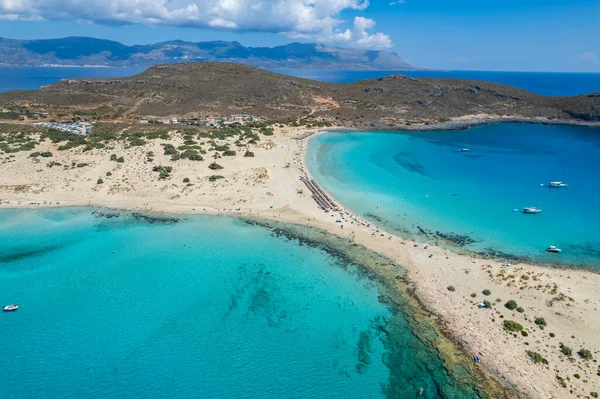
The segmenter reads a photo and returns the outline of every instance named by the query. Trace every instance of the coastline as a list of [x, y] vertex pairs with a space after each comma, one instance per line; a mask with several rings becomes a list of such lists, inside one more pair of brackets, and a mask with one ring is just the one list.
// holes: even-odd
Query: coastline
[[388, 132], [422, 131], [467, 130], [474, 127], [499, 123], [532, 124], [573, 126], [595, 128], [600, 128], [600, 121], [587, 121], [539, 118], [531, 118], [511, 116], [497, 116], [482, 114], [483, 115], [467, 116], [433, 124], [408, 125], [400, 126], [389, 126], [381, 125], [322, 129], [326, 131], [347, 132], [365, 131]]
[[[495, 378], [517, 395], [521, 393], [528, 397], [564, 397], [568, 391], [559, 386], [553, 368], [562, 367], [561, 378], [569, 378], [576, 366], [590, 364], [562, 364], [558, 349], [543, 354], [550, 362], [551, 367], [533, 364], [525, 355], [526, 347], [542, 351], [545, 345], [556, 347], [559, 342], [578, 344], [597, 351], [600, 323], [594, 317], [600, 291], [600, 275], [585, 270], [551, 269], [537, 265], [525, 264], [513, 265], [509, 271], [496, 260], [478, 259], [468, 255], [459, 255], [445, 249], [432, 246], [426, 252], [401, 237], [373, 236], [371, 229], [350, 223], [341, 230], [331, 216], [318, 209], [311, 197], [297, 192], [305, 188], [298, 178], [305, 172], [310, 173], [305, 166], [306, 146], [294, 138], [304, 129], [277, 128], [273, 139], [277, 147], [271, 150], [254, 150], [257, 157], [243, 162], [238, 159], [228, 160], [224, 171], [232, 170], [224, 183], [199, 187], [193, 198], [185, 198], [186, 189], [169, 182], [157, 184], [151, 173], [148, 182], [128, 183], [127, 190], [98, 188], [93, 181], [100, 171], [110, 170], [134, 177], [144, 168], [115, 165], [107, 161], [108, 156], [102, 151], [59, 155], [69, 162], [85, 157], [95, 160], [95, 169], [66, 177], [67, 172], [35, 173], [36, 168], [26, 156], [19, 156], [15, 164], [9, 163], [15, 176], [0, 182], [0, 193], [12, 203], [1, 207], [43, 207], [42, 201], [61, 201], [60, 206], [100, 206], [119, 209], [187, 214], [213, 214], [266, 219], [270, 221], [307, 225], [364, 247], [404, 267], [410, 287], [406, 292], [422, 305], [463, 349], [465, 358], [477, 353], [481, 356], [481, 370]], [[478, 292], [491, 287], [493, 294], [503, 301], [514, 298], [527, 310], [522, 316], [508, 311], [498, 302], [492, 310], [479, 310], [474, 305], [487, 297], [470, 298], [468, 294]], [[533, 338], [512, 336], [504, 331], [499, 319], [506, 317], [524, 323]], [[534, 326], [532, 318], [540, 315], [544, 316], [556, 337], [549, 341], [546, 333]], [[587, 394], [598, 384], [570, 381], [574, 394]], [[31, 175], [41, 179], [37, 186], [24, 192], [7, 191], [7, 187], [32, 183]], [[268, 180], [248, 180], [251, 172], [259, 167], [268, 170]], [[193, 172], [195, 165], [186, 161], [177, 178]], [[35, 201], [36, 205], [20, 205], [11, 202], [20, 200]], [[387, 274], [385, 280], [392, 285], [396, 283], [395, 276]], [[571, 302], [577, 303], [579, 314], [575, 314]], [[128, 157], [134, 160], [137, 155], [134, 148]], [[550, 288], [537, 290], [532, 283]], [[555, 296], [563, 298], [548, 306]], [[583, 378], [590, 381], [594, 370]], [[436, 255], [433, 259], [428, 257], [429, 252]], [[571, 340], [575, 333], [582, 336]], [[281, 167], [287, 163], [294, 163], [289, 167]], [[56, 149], [47, 142], [48, 149]], [[451, 285], [457, 292], [448, 290]]]

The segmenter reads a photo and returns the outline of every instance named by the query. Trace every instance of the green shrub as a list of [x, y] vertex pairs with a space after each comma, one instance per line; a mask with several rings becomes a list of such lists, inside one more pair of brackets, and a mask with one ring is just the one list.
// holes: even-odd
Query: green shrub
[[598, 398], [598, 396], [599, 396], [597, 392], [590, 392], [590, 396], [592, 396], [594, 398]]
[[196, 153], [188, 156], [188, 159], [194, 161], [203, 161], [203, 157], [200, 154]]
[[472, 293], [470, 296], [473, 298], [477, 297], [476, 296], [476, 293]]
[[448, 291], [453, 292], [455, 291], [455, 287], [453, 286], [449, 286], [447, 287]]
[[516, 311], [520, 313], [524, 313], [524, 309], [522, 307], [518, 307], [517, 306]]
[[552, 338], [556, 337], [555, 336], [555, 334], [551, 332], [550, 334], [549, 332], [549, 336]]
[[272, 136], [274, 133], [274, 129], [272, 128], [268, 128], [262, 127], [259, 129], [260, 133], [264, 134], [266, 136]]
[[484, 300], [483, 303], [486, 308], [490, 309], [492, 308], [492, 304], [487, 300]]
[[106, 173], [107, 178], [108, 177], [112, 176], [112, 174], [110, 171]]
[[513, 300], [509, 300], [504, 306], [508, 309], [511, 310], [515, 310], [518, 306], [517, 302]]
[[159, 180], [165, 180], [169, 178], [172, 171], [172, 167], [168, 166], [154, 166], [152, 170], [155, 172], [159, 172]]
[[224, 176], [218, 175], [212, 175], [209, 177], [209, 181], [212, 182], [213, 182], [220, 179], [224, 179]]
[[521, 334], [522, 336], [527, 337], [528, 335], [527, 331], [523, 330], [522, 329]]
[[236, 155], [236, 151], [232, 150], [227, 150], [223, 152], [223, 156], [234, 156]]
[[527, 351], [527, 354], [530, 358], [535, 364], [542, 363], [547, 365], [548, 363], [548, 361], [539, 354], [539, 353], [531, 351]]
[[40, 152], [34, 152], [32, 153], [28, 156], [35, 158], [35, 157], [39, 157], [40, 156]]
[[183, 179], [183, 183], [189, 183], [190, 181], [190, 179], [186, 177], [186, 178]]
[[144, 140], [140, 138], [136, 137], [129, 139], [129, 144], [132, 146], [143, 146], [147, 144], [148, 143]]
[[112, 161], [117, 161], [117, 155], [115, 154], [111, 154], [110, 159]]
[[577, 374], [572, 375], [575, 377], [573, 378], [580, 379], [581, 378], [579, 374], [575, 373]]
[[523, 330], [523, 326], [516, 322], [511, 320], [504, 320], [503, 325], [504, 323], [504, 328], [506, 331], [513, 332], [519, 332]]
[[116, 162], [120, 163], [124, 163], [125, 161], [123, 157], [122, 156], [118, 158], [117, 158]]
[[48, 158], [46, 157], [52, 157], [52, 153], [50, 152], [43, 152], [39, 154], [41, 155], [40, 156]]
[[581, 358], [585, 360], [589, 360], [593, 359], [593, 357], [592, 352], [587, 349], [583, 349], [583, 348], [579, 350], [578, 353]]
[[488, 289], [484, 289], [482, 292], [482, 294], [487, 296], [491, 295], [491, 291]]
[[159, 174], [159, 180], [165, 180], [169, 178], [170, 177], [170, 173], [165, 171], [161, 171]]
[[569, 347], [565, 345], [561, 342], [559, 346], [560, 348], [561, 353], [566, 356], [572, 356], [572, 349]]
[[535, 320], [535, 324], [539, 326], [546, 326], [547, 324], [544, 318], [542, 317], [536, 317]]
[[209, 169], [214, 170], [224, 169], [223, 168], [223, 167], [217, 163], [216, 162], [212, 162], [209, 166]]
[[97, 181], [98, 186], [99, 184], [103, 184], [104, 183], [102, 178], [99, 178]]
[[173, 155], [178, 154], [178, 152], [176, 148], [171, 144], [163, 144], [164, 150], [164, 155]]
[[244, 153], [244, 157], [254, 157], [254, 153], [248, 150]]

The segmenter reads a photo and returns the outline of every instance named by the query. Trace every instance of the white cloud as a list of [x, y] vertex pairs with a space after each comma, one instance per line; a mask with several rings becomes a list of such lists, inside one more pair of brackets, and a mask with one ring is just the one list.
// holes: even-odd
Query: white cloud
[[292, 37], [310, 38], [321, 41], [331, 41], [359, 47], [380, 48], [392, 46], [390, 37], [382, 33], [369, 33], [376, 23], [369, 18], [356, 17], [352, 28], [343, 31], [339, 28], [346, 22], [339, 18], [340, 13], [347, 10], [364, 11], [369, 5], [369, 0], [0, 0], [0, 19], [47, 20], [71, 20], [112, 25], [137, 23], [154, 26], [161, 25], [282, 33]]
[[595, 64], [600, 64], [600, 59], [595, 53], [591, 52], [584, 52], [580, 57], [581, 60], [588, 63]]
[[392, 47], [392, 43], [390, 38], [388, 35], [381, 33], [369, 33], [375, 26], [375, 21], [371, 19], [362, 17], [355, 17], [352, 28], [343, 31], [339, 30], [333, 30], [326, 32], [320, 37], [318, 39], [324, 42], [352, 44], [357, 47], [366, 48], [375, 48], [379, 49]]

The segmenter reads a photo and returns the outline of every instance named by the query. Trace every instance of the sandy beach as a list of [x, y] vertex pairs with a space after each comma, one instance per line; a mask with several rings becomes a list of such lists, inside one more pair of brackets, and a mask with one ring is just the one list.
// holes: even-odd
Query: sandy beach
[[[479, 259], [425, 243], [408, 240], [377, 229], [376, 225], [345, 208], [342, 201], [334, 199], [341, 211], [327, 213], [318, 207], [300, 177], [310, 178], [305, 159], [307, 144], [313, 135], [298, 139], [308, 129], [285, 126], [251, 147], [254, 157], [244, 157], [241, 150], [236, 156], [194, 161], [183, 159], [172, 161], [163, 151], [164, 140], [153, 140], [146, 145], [126, 148], [121, 142], [116, 142], [111, 149], [93, 149], [84, 153], [81, 147], [60, 151], [47, 139], [34, 150], [52, 152], [49, 158], [31, 158], [28, 152], [0, 155], [3, 170], [0, 174], [0, 209], [91, 205], [122, 209], [193, 214], [222, 214], [261, 218], [313, 226], [363, 246], [392, 260], [394, 264], [382, 265], [378, 272], [390, 284], [400, 284], [395, 278], [404, 267], [413, 294], [424, 307], [438, 318], [440, 324], [469, 356], [477, 356], [480, 360], [477, 367], [503, 384], [517, 397], [540, 398], [591, 397], [592, 392], [600, 392], [600, 370], [595, 360], [600, 356], [600, 275], [587, 270], [551, 268], [529, 264], [507, 264], [499, 260]], [[152, 170], [154, 165], [172, 166], [169, 179], [159, 180], [159, 174]], [[505, 321], [517, 322], [526, 333], [505, 331]], [[174, 132], [168, 142], [176, 147], [184, 142], [183, 135]], [[582, 349], [589, 350], [594, 359], [586, 360], [576, 353]], [[504, 306], [510, 300], [514, 300], [522, 312]], [[214, 161], [223, 167], [212, 171], [207, 166]], [[111, 160], [112, 153], [124, 158], [124, 163]], [[484, 300], [489, 302], [490, 308], [477, 307]], [[224, 177], [210, 182], [209, 177], [215, 175]], [[564, 354], [565, 348], [573, 350], [571, 357]]]

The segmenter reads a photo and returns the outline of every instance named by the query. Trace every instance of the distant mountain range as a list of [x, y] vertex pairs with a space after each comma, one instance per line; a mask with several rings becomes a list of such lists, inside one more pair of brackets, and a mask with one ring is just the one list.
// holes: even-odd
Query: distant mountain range
[[287, 45], [274, 47], [246, 47], [235, 41], [231, 42], [221, 41], [203, 42], [169, 41], [146, 45], [136, 45], [130, 46], [114, 41], [85, 37], [65, 37], [67, 38], [36, 40], [21, 40], [0, 38], [0, 65], [27, 66], [38, 66], [53, 65], [76, 66], [92, 65], [97, 66], [144, 66], [159, 64], [198, 61], [213, 61], [241, 63], [266, 68], [331, 69], [366, 70], [412, 70], [416, 69], [395, 53], [383, 51], [351, 49], [317, 44], [292, 43]]

